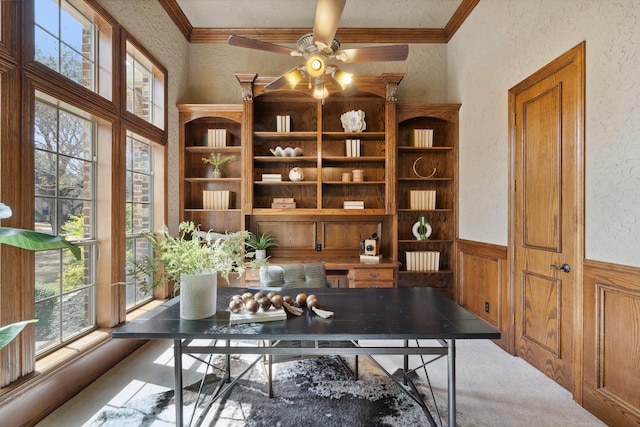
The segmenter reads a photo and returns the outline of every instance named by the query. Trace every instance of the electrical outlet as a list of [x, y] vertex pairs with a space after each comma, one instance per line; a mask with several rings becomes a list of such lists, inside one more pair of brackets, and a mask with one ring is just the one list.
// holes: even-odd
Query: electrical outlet
[[320, 243], [319, 243], [317, 244], [316, 245], [316, 250], [317, 252], [321, 252], [322, 248]]
[[485, 312], [488, 313], [490, 312], [490, 306], [489, 302], [485, 302]]

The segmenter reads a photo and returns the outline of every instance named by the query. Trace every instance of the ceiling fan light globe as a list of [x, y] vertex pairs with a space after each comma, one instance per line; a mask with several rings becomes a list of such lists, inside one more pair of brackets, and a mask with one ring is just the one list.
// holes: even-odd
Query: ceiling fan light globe
[[328, 91], [326, 88], [322, 79], [316, 79], [314, 90], [312, 96], [316, 99], [323, 99], [327, 97], [328, 95]]
[[339, 69], [336, 69], [333, 74], [333, 77], [336, 83], [340, 86], [342, 90], [344, 90], [351, 84], [353, 77], [353, 75], [349, 73], [343, 71]]
[[312, 77], [316, 78], [321, 76], [324, 74], [326, 65], [324, 59], [319, 55], [312, 55], [307, 59], [306, 64], [306, 72]]
[[300, 69], [295, 69], [285, 74], [285, 76], [292, 90], [300, 83], [304, 77], [304, 75]]

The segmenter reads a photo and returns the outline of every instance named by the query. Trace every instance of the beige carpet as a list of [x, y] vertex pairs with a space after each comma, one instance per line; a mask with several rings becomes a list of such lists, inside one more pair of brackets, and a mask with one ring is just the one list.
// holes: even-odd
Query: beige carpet
[[[487, 426], [605, 426], [601, 422], [574, 402], [568, 392], [522, 360], [507, 354], [490, 341], [459, 340], [457, 344], [457, 408], [460, 413], [469, 414], [474, 421], [468, 425]], [[83, 426], [97, 414], [106, 409], [120, 408], [129, 402], [171, 389], [173, 384], [171, 343], [153, 342], [147, 344], [41, 422], [37, 426]], [[446, 401], [446, 360], [442, 359], [429, 365], [428, 370], [430, 381], [439, 400]], [[186, 384], [197, 380], [202, 368], [201, 364], [185, 358]], [[401, 358], [394, 356], [376, 357], [390, 372], [401, 365]]]

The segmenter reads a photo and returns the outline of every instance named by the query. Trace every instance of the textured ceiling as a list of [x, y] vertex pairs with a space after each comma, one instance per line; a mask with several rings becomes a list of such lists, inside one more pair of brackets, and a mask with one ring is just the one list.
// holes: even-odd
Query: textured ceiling
[[[176, 0], [178, 4], [193, 28], [313, 28], [316, 0]], [[340, 28], [444, 28], [463, 0], [347, 0], [340, 23]]]

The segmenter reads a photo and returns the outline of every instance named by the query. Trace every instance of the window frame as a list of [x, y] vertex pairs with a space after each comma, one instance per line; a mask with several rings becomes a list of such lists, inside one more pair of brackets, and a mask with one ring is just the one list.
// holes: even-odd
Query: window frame
[[[97, 52], [99, 77], [95, 92], [86, 88], [34, 60], [34, 0], [20, 2], [0, 2], [2, 41], [8, 41], [7, 32], [21, 42], [10, 45], [17, 49], [7, 56], [0, 42], [0, 61], [1, 113], [7, 116], [7, 125], [1, 128], [3, 148], [0, 157], [3, 173], [13, 171], [19, 186], [11, 185], [6, 179], [0, 182], [0, 200], [12, 207], [15, 217], [2, 221], [2, 225], [33, 229], [35, 200], [34, 175], [34, 150], [33, 143], [35, 99], [41, 96], [50, 97], [81, 110], [99, 122], [97, 157], [100, 165], [95, 181], [99, 185], [101, 197], [95, 204], [97, 252], [95, 291], [95, 329], [110, 328], [127, 320], [127, 312], [123, 284], [126, 280], [125, 251], [125, 180], [126, 174], [125, 143], [127, 130], [149, 140], [154, 150], [154, 224], [166, 224], [166, 189], [167, 101], [167, 71], [93, 0], [67, 0], [99, 25], [99, 47]], [[163, 92], [157, 100], [163, 129], [122, 111], [122, 86], [126, 40], [132, 40], [152, 64], [156, 73], [161, 73], [162, 84], [154, 88]], [[2, 268], [0, 304], [5, 324], [35, 317], [35, 254], [1, 245], [0, 250], [0, 264]], [[7, 362], [11, 369], [0, 374], [0, 388], [33, 371], [36, 360], [45, 359], [55, 348], [36, 355], [35, 344], [35, 327], [29, 326], [10, 345], [12, 349], [0, 354], [0, 362]], [[168, 291], [154, 291], [155, 298], [167, 297]], [[15, 24], [20, 15], [23, 22]]]

